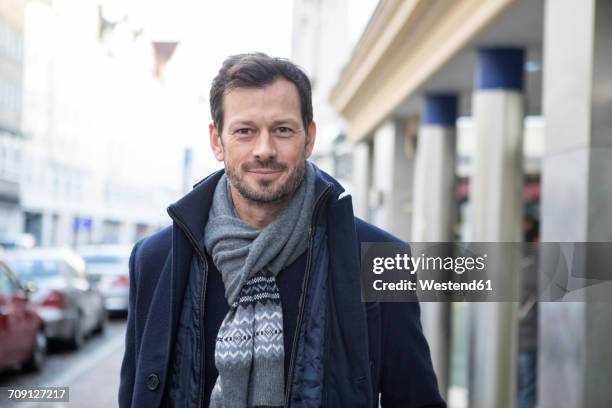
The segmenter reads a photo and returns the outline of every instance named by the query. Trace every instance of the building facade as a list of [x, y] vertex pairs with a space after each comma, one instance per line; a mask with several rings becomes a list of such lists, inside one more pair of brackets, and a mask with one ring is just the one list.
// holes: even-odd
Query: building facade
[[21, 127], [23, 75], [23, 38], [25, 1], [17, 0], [7, 0], [0, 3], [0, 222], [0, 235], [9, 236], [20, 232], [21, 217], [20, 204], [19, 170], [21, 165], [24, 136]]
[[317, 140], [311, 159], [321, 168], [340, 180], [348, 192], [351, 188], [351, 170], [352, 156], [350, 146], [346, 138], [345, 122], [332, 107], [329, 99], [332, 89], [338, 78], [343, 67], [350, 55], [352, 43], [356, 42], [352, 28], [354, 24], [358, 26], [357, 32], [362, 29], [365, 22], [354, 21], [356, 8], [365, 9], [367, 13], [374, 3], [370, 0], [366, 1], [344, 0], [293, 0], [293, 13], [292, 60], [306, 71], [311, 81], [314, 118], [317, 125]]
[[[609, 86], [612, 76], [612, 2], [604, 0], [494, 0], [484, 1], [462, 0], [381, 0], [332, 92], [331, 104], [347, 121], [347, 135], [353, 150], [353, 199], [363, 216], [407, 240], [429, 242], [462, 240], [496, 242], [521, 242], [524, 216], [529, 212], [542, 222], [542, 242], [612, 242], [611, 135], [612, 92]], [[424, 303], [421, 314], [441, 388], [454, 407], [515, 407], [518, 384], [518, 303], [461, 304]], [[609, 360], [596, 358], [596, 345], [608, 337], [612, 311], [585, 303], [539, 303], [537, 386], [538, 407], [600, 407], [612, 400], [611, 389], [596, 378], [609, 376], [612, 366]], [[519, 289], [519, 273], [505, 277], [509, 287]]]
[[161, 79], [161, 71], [155, 72], [155, 42], [141, 30], [130, 26], [129, 20], [107, 21], [98, 2], [89, 0], [74, 2], [51, 2], [34, 0], [27, 3], [25, 14], [24, 90], [23, 128], [28, 137], [20, 170], [20, 206], [22, 231], [33, 235], [39, 245], [76, 245], [98, 243], [117, 243], [128, 244], [170, 223], [165, 208], [182, 194], [185, 183], [185, 157], [186, 147], [175, 133], [174, 113], [180, 108]]

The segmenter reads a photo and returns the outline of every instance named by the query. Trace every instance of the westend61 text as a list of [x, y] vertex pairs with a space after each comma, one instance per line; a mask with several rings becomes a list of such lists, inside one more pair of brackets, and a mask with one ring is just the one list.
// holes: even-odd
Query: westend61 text
[[[491, 280], [473, 280], [469, 282], [454, 282], [450, 281], [444, 282], [437, 282], [434, 280], [423, 280], [418, 280], [420, 290], [427, 291], [492, 291], [492, 287]], [[413, 291], [417, 290], [417, 286], [416, 282], [403, 279], [398, 282], [385, 282], [381, 280], [375, 280], [373, 283], [374, 290], [381, 291]]]

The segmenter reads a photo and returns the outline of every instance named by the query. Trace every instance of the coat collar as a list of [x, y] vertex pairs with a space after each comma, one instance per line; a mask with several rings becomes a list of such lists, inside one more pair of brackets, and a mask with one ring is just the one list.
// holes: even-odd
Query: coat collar
[[[212, 204], [215, 189], [218, 182], [224, 173], [223, 169], [211, 174], [207, 177], [196, 184], [192, 190], [178, 201], [168, 207], [168, 213], [173, 220], [177, 223], [193, 242], [191, 243], [199, 247], [197, 243], [202, 242], [205, 227], [207, 222], [209, 210]], [[318, 198], [327, 187], [331, 187], [330, 198], [331, 202], [338, 200], [338, 198], [345, 190], [337, 180], [314, 165], [316, 178], [315, 183], [315, 196]]]

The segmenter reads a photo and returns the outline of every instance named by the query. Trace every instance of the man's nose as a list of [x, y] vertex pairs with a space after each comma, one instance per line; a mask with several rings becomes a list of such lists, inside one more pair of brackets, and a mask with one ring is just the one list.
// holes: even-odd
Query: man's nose
[[275, 157], [276, 155], [276, 150], [273, 137], [266, 129], [260, 133], [255, 145], [253, 153], [255, 157], [259, 160], [265, 161]]

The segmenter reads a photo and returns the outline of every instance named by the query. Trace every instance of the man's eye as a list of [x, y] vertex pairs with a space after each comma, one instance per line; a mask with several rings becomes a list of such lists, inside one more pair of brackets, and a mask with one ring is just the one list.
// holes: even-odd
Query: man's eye
[[248, 128], [243, 128], [236, 130], [235, 134], [236, 133], [242, 135], [248, 135], [252, 134], [252, 129]]
[[277, 128], [277, 133], [284, 135], [287, 135], [293, 132], [293, 130], [292, 129], [287, 127], [282, 126]]

